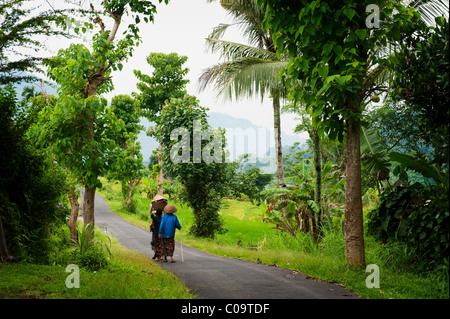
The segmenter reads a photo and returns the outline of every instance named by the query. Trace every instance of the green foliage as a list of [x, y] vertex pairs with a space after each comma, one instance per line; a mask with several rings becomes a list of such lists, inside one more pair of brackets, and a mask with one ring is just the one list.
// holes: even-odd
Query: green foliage
[[406, 108], [402, 103], [394, 103], [390, 98], [383, 106], [376, 107], [366, 114], [365, 122], [370, 124], [370, 128], [377, 130], [380, 139], [383, 141], [386, 146], [386, 150], [391, 150], [403, 153], [407, 153], [410, 151], [428, 150], [429, 145], [424, 138], [424, 134], [421, 133], [417, 124], [418, 112], [411, 108]]
[[373, 128], [368, 128], [361, 126], [360, 140], [361, 154], [361, 158], [362, 164], [368, 178], [372, 184], [375, 183], [377, 188], [379, 188], [379, 184], [384, 180], [389, 180], [391, 162], [382, 139], [380, 137], [377, 130]]
[[[405, 8], [401, 3], [383, 0], [377, 1], [323, 1], [301, 2], [288, 5], [279, 0], [258, 0], [257, 2], [266, 8], [265, 27], [272, 30], [278, 55], [288, 52], [290, 57], [289, 64], [284, 70], [283, 78], [290, 91], [289, 95], [291, 99], [305, 104], [313, 117], [313, 126], [317, 127], [320, 134], [327, 131], [331, 139], [338, 137], [342, 140], [345, 129], [344, 120], [359, 120], [366, 92], [372, 89], [372, 75], [369, 76], [368, 66], [383, 63], [376, 50], [390, 41], [398, 40], [404, 32], [420, 23], [420, 15], [411, 8]], [[370, 4], [380, 8], [380, 27], [370, 29], [366, 27], [366, 7]]]
[[252, 167], [243, 172], [235, 172], [231, 178], [229, 185], [229, 194], [238, 198], [244, 196], [248, 199], [253, 200], [260, 200], [261, 196], [260, 192], [263, 191], [267, 184], [269, 184], [272, 180], [272, 174], [263, 174], [259, 167]]
[[[174, 182], [163, 182], [164, 193], [168, 195], [169, 195], [169, 200], [178, 202], [182, 200], [181, 199], [183, 191], [183, 186], [180, 182], [176, 181], [172, 181]], [[156, 195], [156, 190], [155, 193]]]
[[94, 239], [94, 228], [89, 224], [84, 226], [81, 230], [77, 227], [77, 240], [72, 239], [72, 243], [75, 249], [71, 254], [71, 262], [79, 266], [79, 267], [83, 267], [91, 271], [95, 271], [106, 267], [109, 263], [107, 258], [106, 253], [111, 257], [111, 252], [108, 246], [102, 241]]
[[[69, 95], [61, 95], [55, 107], [46, 107], [40, 114], [40, 122], [33, 128], [41, 146], [51, 145], [52, 150], [58, 162], [71, 170], [79, 178], [84, 185], [94, 188], [101, 186], [97, 177], [106, 172], [110, 164], [109, 156], [113, 154], [117, 146], [113, 138], [116, 131], [122, 128], [123, 124], [107, 106], [106, 100], [93, 97], [86, 99], [75, 98]], [[97, 112], [94, 121], [95, 130], [91, 133], [90, 124], [90, 117]]]
[[449, 251], [449, 220], [448, 193], [438, 186], [433, 186], [425, 187], [419, 184], [415, 184], [409, 187], [398, 187], [389, 191], [384, 192], [380, 195], [380, 199], [375, 209], [371, 210], [367, 217], [369, 221], [368, 226], [369, 232], [382, 241], [386, 242], [401, 241], [407, 243], [410, 247], [414, 249], [415, 257], [415, 261], [420, 263], [422, 268], [431, 268], [445, 263], [446, 258], [448, 261]]
[[[42, 58], [28, 54], [22, 49], [27, 48], [37, 51], [45, 48], [44, 42], [40, 40], [39, 36], [48, 36], [54, 37], [61, 36], [70, 37], [68, 33], [62, 30], [68, 15], [72, 15], [75, 13], [70, 10], [53, 10], [55, 9], [42, 10], [37, 6], [29, 5], [30, 0], [22, 0], [16, 1], [2, 0], [0, 3], [0, 85], [9, 83], [28, 82], [36, 81], [37, 77], [30, 72], [42, 72], [40, 69]], [[20, 53], [15, 50], [21, 48]]]
[[429, 27], [417, 28], [415, 33], [402, 38], [400, 48], [391, 59], [389, 66], [397, 73], [393, 80], [393, 88], [391, 94], [395, 101], [401, 101], [407, 107], [412, 109], [416, 114], [415, 126], [419, 131], [422, 138], [433, 147], [433, 160], [437, 163], [449, 163], [449, 126], [450, 118], [448, 105], [449, 101], [449, 22], [443, 17], [437, 17], [436, 22], [436, 27]]
[[[206, 40], [207, 47], [213, 53], [218, 53], [224, 61], [205, 69], [199, 78], [200, 89], [204, 90], [207, 86], [214, 85], [214, 90], [228, 99], [236, 98], [260, 96], [262, 101], [269, 92], [275, 101], [281, 95], [286, 96], [286, 89], [280, 82], [277, 75], [281, 68], [287, 65], [287, 61], [280, 61], [275, 52], [271, 32], [262, 28], [262, 24], [265, 13], [263, 8], [259, 7], [255, 1], [221, 1], [221, 6], [229, 13], [233, 20], [232, 24], [221, 24], [215, 28]], [[225, 31], [237, 25], [248, 44], [244, 44], [222, 40]]]
[[[218, 212], [220, 205], [220, 198], [224, 194], [229, 172], [228, 165], [225, 161], [224, 146], [225, 141], [224, 132], [220, 130], [214, 131], [213, 135], [218, 136], [220, 141], [219, 150], [208, 148], [212, 139], [203, 139], [200, 135], [208, 129], [212, 130], [207, 122], [206, 108], [199, 106], [198, 101], [195, 97], [186, 96], [178, 99], [172, 99], [162, 110], [160, 120], [155, 129], [157, 138], [163, 146], [163, 160], [168, 175], [182, 183], [184, 187], [182, 199], [193, 208], [196, 219], [190, 231], [197, 236], [206, 237], [214, 237], [215, 233], [224, 231]], [[181, 150], [189, 161], [176, 163], [172, 158], [173, 149], [176, 149], [176, 144], [181, 144]], [[183, 137], [179, 142], [179, 136], [172, 137], [172, 132], [176, 129], [183, 129], [189, 136], [188, 141]], [[215, 156], [219, 161], [205, 161], [205, 156]], [[199, 127], [194, 127], [194, 121], [198, 121]], [[211, 155], [211, 151], [221, 153]], [[196, 140], [196, 136], [201, 138]], [[175, 153], [175, 157], [180, 150]], [[200, 157], [197, 152], [201, 152]]]
[[[140, 124], [140, 112], [137, 101], [128, 95], [115, 95], [111, 100], [111, 109], [117, 117], [123, 121], [125, 125], [123, 131], [119, 132], [118, 131], [119, 135], [124, 132], [136, 134], [139, 134], [143, 128]], [[118, 136], [118, 140], [119, 144], [125, 144], [125, 137]]]
[[137, 105], [131, 97], [124, 95], [114, 96], [111, 102], [111, 110], [117, 118], [124, 122], [124, 126], [122, 130], [115, 132], [116, 136], [114, 139], [118, 148], [113, 157], [114, 159], [108, 173], [108, 179], [121, 181], [122, 187], [122, 194], [127, 207], [131, 209], [134, 188], [139, 184], [144, 174], [145, 167], [143, 163], [143, 157], [140, 151], [141, 149], [140, 142], [137, 141], [137, 135], [143, 127], [139, 125], [139, 113]]
[[189, 80], [185, 80], [184, 76], [188, 73], [189, 69], [183, 68], [183, 64], [187, 61], [187, 56], [180, 56], [176, 53], [165, 54], [163, 53], [151, 53], [147, 58], [148, 64], [154, 68], [151, 76], [144, 74], [139, 70], [134, 70], [134, 74], [140, 82], [136, 86], [141, 93], [137, 96], [141, 107], [145, 115], [150, 121], [154, 121], [158, 123], [161, 110], [164, 104], [172, 98], [181, 98], [186, 94], [185, 87]]
[[[80, 178], [83, 185], [93, 188], [99, 187], [100, 183], [96, 177], [106, 172], [111, 163], [110, 157], [116, 149], [117, 132], [122, 132], [125, 126], [124, 122], [118, 118], [107, 105], [107, 101], [94, 95], [85, 99], [86, 79], [92, 72], [92, 67], [96, 65], [96, 57], [86, 48], [82, 45], [71, 45], [68, 49], [59, 51], [57, 56], [47, 61], [49, 68], [49, 76], [60, 85], [58, 101], [54, 107], [46, 106], [40, 113], [40, 120], [34, 130], [39, 142], [43, 146], [51, 145], [52, 151], [60, 163], [71, 170], [73, 174]], [[111, 87], [106, 83], [98, 89], [97, 93], [106, 92]]]
[[48, 261], [49, 253], [49, 238], [53, 224], [57, 225], [64, 223], [69, 211], [64, 198], [66, 173], [54, 162], [49, 153], [37, 149], [26, 137], [27, 124], [31, 121], [18, 115], [19, 109], [13, 89], [9, 87], [0, 89], [0, 136], [2, 148], [2, 155], [0, 159], [0, 213], [9, 249], [17, 259], [44, 263]]
[[[260, 207], [264, 213], [264, 221], [276, 224], [276, 228], [284, 231], [295, 237], [298, 231], [306, 233], [310, 233], [317, 238], [318, 234], [317, 212], [320, 210], [317, 204], [314, 200], [315, 180], [313, 176], [312, 167], [308, 164], [308, 160], [303, 159], [299, 164], [297, 168], [297, 175], [286, 179], [295, 182], [286, 189], [269, 189], [263, 193], [269, 194], [268, 206], [261, 205]], [[341, 177], [342, 171], [333, 166], [332, 162], [328, 161], [322, 169], [321, 176], [322, 218], [331, 223], [331, 215], [336, 212], [335, 205], [343, 195], [345, 183], [345, 179]], [[286, 208], [285, 213], [281, 210]]]

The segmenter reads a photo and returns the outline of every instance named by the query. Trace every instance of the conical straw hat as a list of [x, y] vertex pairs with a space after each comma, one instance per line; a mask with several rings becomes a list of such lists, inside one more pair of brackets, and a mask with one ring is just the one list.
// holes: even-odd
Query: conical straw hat
[[154, 202], [159, 200], [166, 199], [164, 197], [160, 195], [156, 195], [153, 199], [152, 202]]
[[164, 208], [164, 212], [167, 213], [174, 213], [178, 210], [177, 209], [174, 205], [170, 204], [169, 204]]

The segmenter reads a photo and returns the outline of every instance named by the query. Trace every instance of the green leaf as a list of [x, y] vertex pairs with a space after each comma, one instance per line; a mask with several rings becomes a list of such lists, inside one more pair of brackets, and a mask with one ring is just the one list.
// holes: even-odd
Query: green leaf
[[367, 33], [367, 29], [358, 29], [360, 30], [356, 30], [355, 32], [359, 39], [362, 41], [366, 38]]
[[340, 76], [336, 77], [336, 82], [340, 85], [344, 85], [346, 81], [344, 77]]
[[433, 165], [422, 160], [416, 158], [410, 155], [400, 153], [396, 152], [390, 152], [389, 155], [391, 161], [397, 162], [401, 164], [407, 168], [415, 171], [421, 174], [425, 177], [434, 179], [437, 183], [441, 182], [441, 177], [439, 172]]
[[122, 70], [123, 66], [123, 64], [122, 63], [118, 63], [118, 65], [117, 66], [120, 71]]
[[318, 72], [321, 77], [325, 79], [328, 75], [329, 71], [329, 66], [326, 64], [322, 66], [317, 69]]
[[350, 8], [345, 8], [343, 11], [343, 12], [347, 17], [350, 21], [351, 21], [356, 13], [356, 11]]
[[323, 47], [323, 53], [324, 55], [328, 55], [332, 51], [333, 47], [333, 43], [331, 42], [327, 42]]
[[342, 47], [339, 45], [334, 45], [333, 48], [334, 53], [339, 56], [342, 54]]

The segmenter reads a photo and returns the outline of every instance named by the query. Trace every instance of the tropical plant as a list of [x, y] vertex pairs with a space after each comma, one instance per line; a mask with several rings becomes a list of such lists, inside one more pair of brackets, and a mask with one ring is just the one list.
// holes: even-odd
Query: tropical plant
[[48, 262], [50, 233], [55, 225], [59, 226], [64, 223], [69, 212], [65, 198], [66, 174], [53, 160], [50, 153], [36, 148], [33, 140], [28, 137], [29, 126], [34, 120], [28, 118], [29, 114], [23, 114], [23, 106], [17, 101], [15, 92], [11, 85], [0, 87], [0, 142], [2, 146], [2, 152], [0, 158], [0, 261], [23, 260], [42, 263]]
[[157, 193], [158, 186], [158, 182], [155, 179], [145, 176], [141, 181], [140, 187], [141, 191], [145, 193], [147, 198], [154, 198], [154, 197]]
[[432, 26], [418, 30], [412, 35], [402, 38], [400, 49], [394, 56], [390, 66], [395, 72], [393, 79], [391, 97], [405, 108], [411, 109], [416, 119], [415, 124], [419, 137], [432, 147], [431, 152], [435, 163], [442, 165], [449, 162], [449, 129], [450, 115], [448, 106], [449, 102], [449, 22], [443, 17], [437, 17], [436, 26]]
[[291, 188], [289, 188], [282, 191], [284, 192], [276, 195], [265, 203], [261, 204], [260, 209], [264, 212], [263, 221], [270, 223], [275, 224], [274, 230], [275, 229], [288, 233], [292, 236], [296, 237], [298, 232], [311, 233], [317, 241], [317, 225], [310, 211], [316, 208], [314, 201], [310, 197], [300, 194]]
[[[92, 271], [98, 270], [107, 266], [108, 262], [105, 252], [111, 257], [111, 252], [108, 246], [105, 242], [94, 239], [94, 234], [95, 228], [89, 224], [83, 227], [82, 229], [76, 228], [77, 232], [77, 239], [71, 239], [73, 247], [75, 248], [71, 255], [73, 263], [77, 264], [78, 266], [86, 268]], [[109, 241], [109, 245], [111, 245], [111, 240], [107, 235], [106, 237]]]
[[247, 37], [249, 45], [220, 40], [227, 29], [233, 25], [220, 24], [206, 40], [207, 46], [211, 49], [212, 53], [219, 52], [225, 61], [206, 69], [199, 78], [199, 87], [201, 91], [213, 82], [218, 93], [230, 99], [234, 98], [251, 97], [258, 93], [262, 100], [268, 92], [271, 96], [274, 114], [274, 128], [278, 184], [281, 189], [286, 187], [284, 174], [281, 137], [280, 104], [280, 99], [286, 96], [286, 89], [278, 79], [278, 74], [282, 67], [286, 66], [287, 62], [282, 60], [276, 55], [270, 31], [262, 30], [262, 22], [264, 18], [265, 11], [259, 7], [254, 0], [230, 0], [221, 2], [222, 7], [232, 15], [235, 21], [234, 25], [240, 25], [243, 35]]
[[[260, 201], [261, 197], [260, 192], [271, 182], [272, 178], [272, 174], [263, 174], [259, 167], [252, 167], [243, 172], [234, 172], [233, 177], [230, 182], [230, 195], [239, 198], [245, 197], [247, 199]], [[234, 168], [238, 167], [234, 164]]]
[[449, 234], [448, 225], [449, 221], [448, 192], [443, 191], [438, 185], [426, 186], [417, 183], [412, 185], [396, 187], [381, 194], [377, 206], [367, 214], [369, 233], [384, 243], [399, 241], [407, 243], [409, 247], [414, 248], [414, 261], [419, 262], [422, 269], [430, 269], [448, 263], [449, 249]]
[[[322, 207], [319, 207], [314, 195], [316, 191], [313, 169], [309, 163], [310, 159], [303, 159], [297, 166], [298, 176], [287, 177], [287, 180], [295, 182], [284, 191], [279, 189], [271, 189], [263, 192], [269, 197], [267, 202], [270, 206], [265, 209], [265, 213], [264, 220], [276, 224], [278, 229], [283, 230], [294, 236], [296, 231], [302, 231], [306, 233], [311, 233], [315, 241], [319, 240], [321, 223], [318, 222], [319, 215], [319, 211], [323, 212], [322, 218], [330, 216], [330, 212], [335, 209], [335, 202], [343, 198], [345, 179], [341, 178], [342, 171], [333, 166], [331, 161], [327, 162], [321, 171], [321, 202]], [[281, 213], [281, 209], [286, 208], [286, 217]]]
[[361, 160], [364, 167], [368, 173], [371, 180], [375, 182], [378, 192], [381, 193], [382, 185], [382, 181], [388, 180], [390, 176], [390, 172], [389, 168], [391, 165], [385, 146], [376, 129], [361, 126], [361, 137], [360, 141], [361, 153]]

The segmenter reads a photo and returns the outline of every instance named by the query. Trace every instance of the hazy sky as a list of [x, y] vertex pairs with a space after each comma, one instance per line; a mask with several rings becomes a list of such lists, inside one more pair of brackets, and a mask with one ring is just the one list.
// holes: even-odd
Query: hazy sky
[[[201, 105], [207, 107], [213, 112], [222, 112], [238, 118], [249, 119], [253, 124], [267, 128], [273, 128], [273, 112], [270, 98], [265, 99], [262, 104], [259, 95], [252, 99], [246, 99], [237, 102], [224, 101], [221, 97], [217, 98], [216, 94], [211, 88], [199, 93], [197, 87], [197, 80], [203, 69], [220, 62], [218, 54], [214, 55], [206, 51], [205, 38], [210, 34], [214, 27], [222, 23], [231, 23], [232, 21], [225, 10], [220, 5], [220, 1], [209, 3], [204, 0], [170, 0], [169, 5], [157, 4], [158, 11], [154, 23], [146, 24], [142, 21], [139, 27], [142, 38], [142, 42], [135, 50], [132, 57], [125, 64], [121, 72], [113, 72], [114, 91], [106, 95], [109, 100], [113, 95], [124, 94], [130, 94], [136, 90], [137, 81], [133, 73], [134, 68], [148, 74], [152, 73], [151, 67], [147, 64], [146, 59], [150, 52], [176, 53], [187, 56], [188, 60], [184, 65], [191, 70], [187, 76], [190, 81], [187, 87], [188, 93], [198, 97]], [[45, 55], [55, 55], [59, 49], [67, 47], [73, 40], [65, 40], [45, 39], [46, 44], [52, 52]], [[282, 115], [282, 129], [285, 133], [292, 134], [296, 122], [291, 115]], [[223, 39], [231, 41], [245, 43], [237, 27], [229, 28]], [[119, 30], [121, 32], [130, 18], [128, 16]], [[104, 18], [106, 26], [111, 23], [110, 19]], [[57, 3], [59, 8], [62, 2], [52, 1], [53, 4]]]

